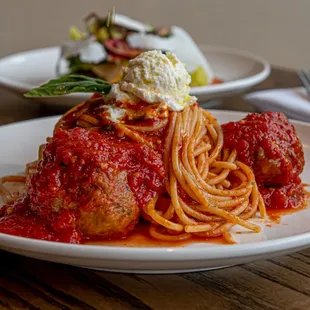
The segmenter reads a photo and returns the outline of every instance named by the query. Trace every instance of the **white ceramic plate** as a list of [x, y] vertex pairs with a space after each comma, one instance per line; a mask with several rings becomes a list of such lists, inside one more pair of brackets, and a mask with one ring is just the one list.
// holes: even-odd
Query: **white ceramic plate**
[[[111, 271], [141, 273], [171, 273], [204, 270], [245, 263], [255, 260], [291, 253], [310, 246], [310, 208], [283, 217], [281, 224], [273, 224], [271, 228], [262, 224], [263, 229], [261, 233], [233, 234], [239, 242], [233, 245], [223, 245], [211, 243], [194, 243], [184, 247], [156, 248], [120, 247], [84, 245], [76, 245], [35, 240], [0, 234], [0, 249], [35, 258], [72, 265]], [[28, 121], [0, 127], [0, 145], [5, 146], [1, 148], [0, 157], [0, 175], [10, 174], [22, 171], [26, 163], [36, 158], [38, 145], [44, 142], [46, 137], [50, 135], [57, 118], [53, 117], [31, 121]], [[310, 183], [310, 138], [309, 134], [310, 124], [299, 122], [294, 122], [303, 144], [307, 163], [302, 177], [304, 182]], [[223, 111], [213, 111], [214, 115], [222, 123], [243, 118], [244, 114], [235, 112]], [[236, 232], [242, 229], [237, 227]], [[257, 223], [258, 219], [253, 219]]]
[[[205, 101], [232, 94], [242, 92], [255, 85], [263, 81], [270, 74], [270, 66], [264, 59], [246, 52], [227, 48], [202, 46], [201, 50], [206, 57], [216, 76], [226, 81], [221, 84], [198, 87], [191, 88], [191, 94], [197, 97], [200, 103], [204, 103]], [[59, 53], [59, 47], [52, 47], [41, 49], [33, 50], [9, 56], [0, 60], [0, 85], [18, 93], [24, 93], [35, 87], [39, 86], [48, 80], [56, 77], [55, 68]], [[38, 98], [39, 101], [56, 105], [71, 107], [79, 103], [88, 99], [90, 95], [83, 93], [77, 93], [59, 97]]]

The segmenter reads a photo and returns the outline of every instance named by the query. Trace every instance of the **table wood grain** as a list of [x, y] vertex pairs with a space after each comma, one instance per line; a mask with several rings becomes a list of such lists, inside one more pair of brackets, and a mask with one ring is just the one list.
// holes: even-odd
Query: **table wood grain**
[[[242, 309], [255, 310], [310, 309], [310, 248], [298, 253], [238, 266], [212, 271], [174, 275], [131, 275], [94, 271], [36, 260], [0, 251], [0, 309], [111, 309], [115, 310], [132, 309], [218, 309], [223, 310]], [[63, 112], [45, 106], [12, 94], [5, 90], [0, 90], [0, 125], [27, 119], [58, 114]], [[254, 89], [262, 89], [300, 86], [296, 72], [274, 68], [269, 78]], [[244, 102], [241, 95], [222, 99], [216, 108], [235, 110], [252, 111], [251, 107]]]

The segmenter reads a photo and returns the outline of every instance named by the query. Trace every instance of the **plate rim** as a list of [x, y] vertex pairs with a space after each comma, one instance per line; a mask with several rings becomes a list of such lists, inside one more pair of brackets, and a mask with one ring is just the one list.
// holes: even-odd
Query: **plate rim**
[[254, 256], [269, 253], [273, 253], [296, 248], [306, 247], [310, 245], [310, 232], [292, 236], [269, 240], [243, 244], [223, 245], [218, 245], [201, 247], [128, 247], [97, 245], [73, 244], [33, 239], [8, 235], [0, 233], [0, 248], [8, 248], [43, 254], [52, 254], [63, 257], [87, 258], [92, 259], [111, 259], [120, 261], [127, 260], [143, 261], [147, 260], [166, 261], [184, 261], [193, 260], [197, 261], [204, 260], [234, 258]]
[[[62, 257], [68, 257], [98, 259], [111, 259], [120, 261], [129, 260], [141, 261], [150, 260], [155, 260], [160, 262], [167, 261], [186, 261], [191, 260], [196, 261], [216, 259], [238, 258], [261, 255], [269, 253], [270, 254], [296, 248], [306, 247], [310, 245], [310, 232], [307, 232], [284, 237], [242, 244], [224, 245], [213, 244], [205, 247], [193, 247], [189, 246], [179, 247], [136, 247], [114, 246], [101, 245], [73, 244], [47, 241], [15, 236], [6, 234], [0, 233], [0, 248], [22, 250], [30, 252], [45, 254], [53, 254]], [[29, 123], [47, 121], [56, 121], [60, 116], [58, 115], [28, 120], [0, 126], [0, 130], [4, 128], [14, 127]], [[244, 112], [225, 110], [212, 110], [216, 117], [233, 115], [243, 117], [248, 113]], [[291, 120], [294, 125], [301, 125], [310, 128], [310, 123], [295, 120]]]
[[202, 95], [207, 90], [211, 90], [207, 94], [211, 94], [222, 91], [224, 92], [239, 88], [248, 87], [258, 84], [264, 80], [270, 75], [271, 71], [271, 66], [267, 60], [262, 57], [247, 51], [234, 48], [227, 47], [221, 46], [212, 46], [202, 44], [197, 46], [202, 50], [203, 54], [209, 52], [214, 52], [240, 56], [251, 60], [256, 62], [262, 66], [262, 70], [258, 73], [254, 75], [240, 79], [226, 82], [222, 84], [209, 85], [200, 87], [195, 87], [191, 88], [193, 95]]

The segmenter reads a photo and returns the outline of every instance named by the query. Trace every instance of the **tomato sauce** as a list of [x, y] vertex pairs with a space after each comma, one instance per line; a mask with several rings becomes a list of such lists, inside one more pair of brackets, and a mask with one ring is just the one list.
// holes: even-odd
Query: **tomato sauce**
[[4, 206], [0, 211], [0, 232], [2, 233], [36, 239], [51, 241], [59, 241], [69, 243], [82, 243], [82, 236], [79, 230], [76, 229], [72, 224], [76, 219], [77, 213], [69, 210], [64, 210], [60, 212], [54, 213], [44, 217], [40, 216], [31, 210], [28, 199], [27, 198], [19, 201], [12, 207], [8, 206]]
[[221, 84], [225, 82], [221, 79], [217, 77], [215, 77], [212, 82], [212, 85]]
[[302, 146], [294, 127], [282, 113], [266, 112], [260, 114], [250, 114], [244, 119], [238, 122], [231, 122], [222, 126], [224, 135], [224, 147], [237, 150], [239, 160], [243, 162], [252, 168], [255, 174], [256, 180], [259, 184], [263, 184], [267, 186], [284, 185], [295, 181], [299, 176], [302, 171], [305, 164], [304, 156]]
[[230, 149], [237, 149], [238, 159], [252, 168], [254, 172], [256, 181], [259, 186], [259, 190], [264, 200], [267, 210], [274, 209], [286, 209], [302, 207], [305, 203], [305, 193], [299, 176], [302, 171], [305, 164], [303, 149], [294, 127], [282, 113], [266, 112], [260, 114], [254, 113], [249, 115], [244, 119], [237, 122], [231, 122], [223, 125], [224, 141], [224, 147]]
[[[155, 150], [143, 144], [127, 140], [126, 136], [118, 136], [114, 131], [107, 129], [96, 133], [80, 127], [68, 130], [56, 130], [52, 141], [45, 148], [43, 158], [38, 167], [38, 172], [27, 181], [27, 195], [12, 206], [5, 206], [0, 209], [0, 232], [24, 237], [61, 242], [112, 245], [141, 246], [182, 246], [194, 242], [206, 242], [225, 243], [223, 238], [213, 238], [209, 239], [196, 236], [184, 241], [165, 242], [153, 239], [148, 232], [149, 224], [140, 217], [145, 206], [155, 195], [164, 193], [165, 189], [164, 184], [166, 176], [163, 160], [165, 129], [160, 130], [155, 133], [145, 133], [143, 137], [154, 144]], [[261, 114], [251, 114], [243, 120], [223, 125], [224, 139], [224, 147], [237, 150], [239, 160], [250, 166], [253, 170], [269, 214], [286, 210], [296, 210], [304, 206], [306, 197], [299, 176], [304, 166], [304, 157], [301, 144], [294, 128], [282, 114], [269, 112]], [[116, 219], [116, 226], [120, 226], [122, 233], [116, 229], [115, 233], [98, 239], [82, 231], [89, 223], [83, 223], [83, 214], [89, 215], [95, 224], [87, 229], [97, 229], [96, 222], [104, 215]], [[170, 199], [162, 195], [158, 202], [157, 209], [164, 211], [169, 207]], [[100, 206], [107, 203], [116, 207], [109, 214], [103, 213]], [[178, 188], [179, 195], [189, 203], [194, 203], [182, 189]], [[65, 127], [74, 127], [74, 117], [69, 115], [66, 120]], [[158, 119], [146, 120], [144, 126], [155, 126]], [[117, 172], [125, 172], [127, 176], [123, 179], [116, 179]], [[107, 186], [104, 192], [102, 188], [103, 183]], [[112, 225], [113, 221], [104, 224]], [[113, 187], [114, 193], [108, 189]]]
[[305, 197], [303, 185], [300, 182], [298, 183], [293, 182], [286, 185], [281, 186], [277, 187], [270, 187], [268, 188], [263, 186], [259, 186], [259, 190], [264, 200], [267, 209], [276, 209], [280, 210], [287, 209], [295, 209], [301, 207], [304, 203]]
[[[83, 235], [80, 228], [81, 213], [88, 214], [96, 218], [96, 214], [101, 215], [100, 205], [112, 204], [112, 211], [116, 213], [111, 215], [111, 224], [113, 216], [120, 221], [120, 226], [126, 215], [129, 219], [122, 233], [125, 234], [134, 227], [138, 219], [140, 212], [155, 195], [163, 192], [166, 175], [161, 154], [145, 145], [116, 138], [114, 140], [106, 139], [104, 135], [81, 128], [76, 128], [72, 130], [59, 130], [54, 134], [53, 141], [46, 146], [42, 160], [38, 168], [38, 173], [31, 177], [28, 183], [27, 196], [12, 207], [8, 205], [0, 210], [0, 232], [45, 240], [50, 240], [77, 243], [83, 242]], [[126, 173], [126, 177], [121, 180], [115, 179], [116, 172]], [[127, 203], [133, 207], [128, 210], [128, 214], [118, 216], [118, 213], [124, 212]], [[106, 184], [106, 189], [102, 190], [102, 182]], [[123, 198], [123, 206], [118, 200]], [[133, 193], [134, 198], [130, 195], [126, 192]]]
[[177, 241], [167, 241], [159, 240], [155, 239], [150, 236], [149, 231], [150, 224], [145, 221], [140, 221], [136, 226], [134, 230], [128, 235], [124, 237], [120, 238], [113, 239], [103, 240], [99, 238], [90, 238], [87, 240], [85, 240], [85, 244], [94, 245], [115, 246], [138, 247], [183, 247], [189, 244], [194, 243], [200, 243], [225, 244], [229, 244], [223, 237], [207, 238], [202, 237], [193, 235], [191, 238], [185, 240]]

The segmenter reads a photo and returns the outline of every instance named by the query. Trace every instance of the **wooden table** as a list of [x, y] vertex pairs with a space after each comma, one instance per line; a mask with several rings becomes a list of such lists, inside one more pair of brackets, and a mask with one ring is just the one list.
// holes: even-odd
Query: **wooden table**
[[[245, 265], [213, 271], [175, 275], [132, 275], [93, 271], [30, 259], [4, 252], [0, 252], [0, 309], [116, 309], [218, 309], [222, 310], [231, 309], [265, 310], [290, 309], [310, 309], [310, 248], [301, 252]], [[62, 111], [54, 111], [38, 104], [31, 102], [2, 90], [0, 94], [0, 124], [55, 114]], [[290, 87], [300, 85], [295, 72], [281, 69], [273, 69], [271, 76], [255, 89]], [[242, 100], [242, 96], [234, 96], [223, 100], [218, 108], [235, 110], [252, 111], [251, 107]]]

